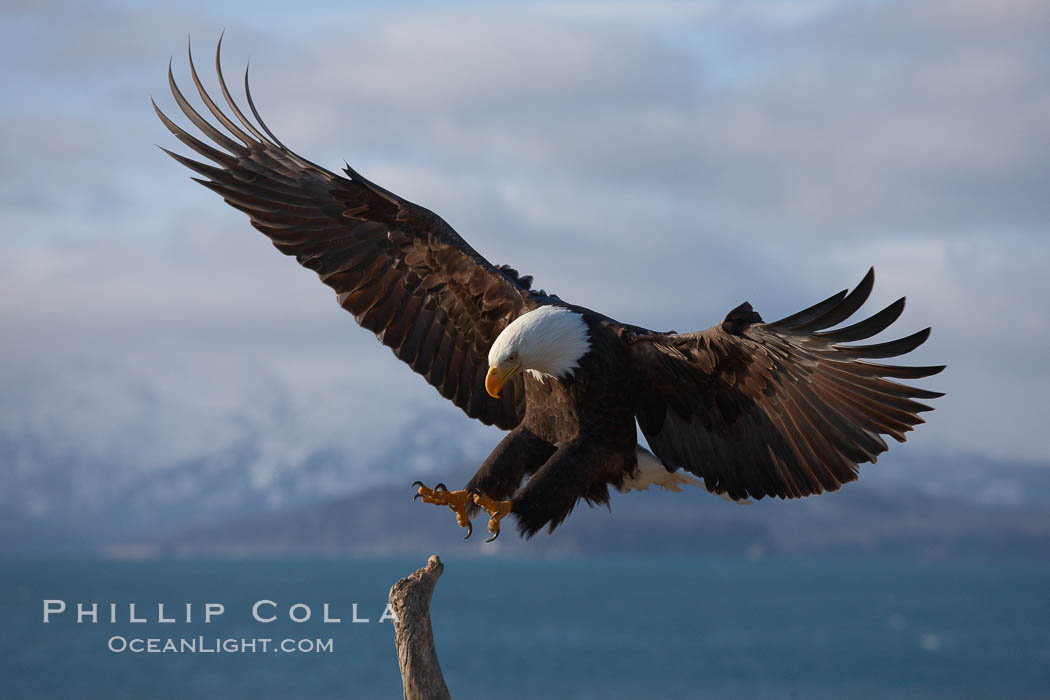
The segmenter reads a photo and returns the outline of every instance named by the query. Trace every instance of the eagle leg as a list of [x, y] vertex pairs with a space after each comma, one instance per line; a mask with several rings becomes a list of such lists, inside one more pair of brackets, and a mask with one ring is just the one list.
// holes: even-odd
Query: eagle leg
[[415, 481], [412, 486], [418, 487], [418, 491], [413, 500], [421, 498], [423, 502], [438, 505], [447, 505], [456, 515], [457, 524], [468, 529], [464, 539], [470, 538], [472, 532], [472, 526], [467, 510], [468, 505], [471, 501], [472, 494], [466, 490], [454, 491], [449, 491], [443, 483], [439, 483], [433, 488], [426, 487], [421, 481]]
[[492, 534], [490, 538], [485, 541], [490, 542], [496, 539], [500, 533], [500, 521], [511, 512], [512, 504], [512, 500], [495, 500], [486, 495], [473, 489], [473, 502], [488, 511], [490, 515], [490, 519], [488, 523], [488, 530]]

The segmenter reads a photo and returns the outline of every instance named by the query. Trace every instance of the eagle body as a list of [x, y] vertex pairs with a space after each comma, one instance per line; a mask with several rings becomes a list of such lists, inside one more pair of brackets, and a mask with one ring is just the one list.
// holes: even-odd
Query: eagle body
[[[935, 375], [944, 366], [904, 366], [873, 361], [907, 354], [927, 340], [929, 327], [896, 340], [858, 344], [890, 327], [904, 311], [903, 298], [863, 320], [852, 320], [873, 289], [872, 269], [852, 291], [843, 290], [802, 311], [768, 324], [745, 302], [711, 328], [691, 333], [661, 332], [626, 324], [531, 287], [531, 277], [487, 261], [437, 215], [377, 185], [347, 166], [340, 176], [289, 150], [263, 122], [244, 81], [250, 119], [234, 100], [223, 77], [217, 49], [215, 67], [225, 108], [206, 91], [190, 56], [191, 77], [209, 120], [189, 102], [177, 86], [169, 64], [169, 85], [178, 107], [203, 136], [192, 135], [154, 106], [161, 121], [185, 145], [210, 163], [165, 151], [202, 177], [193, 178], [248, 215], [253, 226], [334, 290], [338, 303], [404, 362], [468, 416], [509, 431], [461, 492], [419, 487], [425, 502], [450, 506], [464, 528], [479, 506], [491, 512], [489, 529], [498, 535], [499, 519], [512, 514], [525, 537], [563, 522], [581, 498], [592, 504], [609, 501], [609, 486], [625, 491], [657, 485], [674, 491], [693, 483], [732, 502], [771, 497], [796, 498], [835, 490], [858, 477], [859, 464], [875, 461], [887, 448], [884, 435], [901, 442], [931, 407], [919, 401], [943, 395], [900, 382]], [[653, 451], [638, 446], [638, 427]]]
[[633, 450], [636, 441], [634, 431], [634, 378], [629, 356], [626, 352], [622, 332], [605, 324], [593, 314], [585, 312], [583, 316], [587, 325], [590, 341], [590, 349], [579, 359], [579, 366], [571, 376], [560, 378], [547, 374], [538, 376], [530, 373], [524, 377], [526, 411], [521, 424], [553, 444], [565, 444], [581, 434], [609, 436], [609, 429], [630, 425], [631, 429], [630, 442], [625, 446]]
[[511, 498], [518, 490], [523, 477], [536, 475], [519, 490], [511, 512], [517, 516], [521, 532], [531, 535], [545, 525], [552, 529], [565, 518], [580, 497], [592, 503], [609, 502], [609, 484], [618, 488], [637, 472], [636, 412], [638, 404], [635, 375], [622, 326], [580, 306], [565, 310], [579, 316], [586, 326], [590, 344], [570, 376], [563, 377], [524, 371], [525, 412], [521, 421], [485, 462], [466, 488], [481, 491], [495, 498]]

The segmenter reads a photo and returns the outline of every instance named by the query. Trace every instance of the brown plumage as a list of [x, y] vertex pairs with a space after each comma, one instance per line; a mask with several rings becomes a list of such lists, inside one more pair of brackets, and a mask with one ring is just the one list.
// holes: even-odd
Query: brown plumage
[[683, 469], [702, 478], [706, 489], [730, 498], [799, 497], [834, 489], [857, 478], [857, 466], [887, 450], [882, 434], [901, 441], [929, 407], [917, 401], [942, 395], [890, 380], [922, 378], [944, 367], [903, 367], [866, 361], [906, 354], [927, 339], [929, 329], [896, 341], [871, 345], [844, 345], [871, 337], [888, 327], [903, 312], [903, 298], [864, 321], [832, 330], [855, 314], [872, 290], [873, 271], [849, 294], [844, 291], [791, 317], [767, 324], [746, 303], [731, 311], [720, 325], [692, 334], [659, 333], [624, 324], [529, 287], [532, 279], [486, 261], [437, 215], [378, 186], [347, 167], [342, 177], [291, 152], [267, 129], [243, 83], [254, 122], [236, 105], [223, 78], [217, 49], [216, 70], [228, 114], [206, 93], [190, 58], [191, 76], [205, 107], [224, 132], [195, 111], [176, 85], [169, 64], [169, 84], [178, 106], [212, 143], [192, 136], [157, 109], [161, 121], [181, 142], [215, 165], [167, 153], [205, 178], [194, 178], [239, 210], [283, 253], [294, 257], [336, 292], [339, 303], [417, 373], [470, 416], [510, 431], [467, 486], [494, 499], [507, 499], [524, 535], [561, 523], [579, 499], [606, 503], [609, 484], [621, 489], [646, 486], [655, 476], [640, 469], [635, 426], [636, 419], [667, 474]]
[[904, 434], [923, 421], [918, 414], [932, 408], [913, 399], [932, 399], [943, 395], [895, 382], [886, 377], [915, 379], [938, 373], [944, 367], [905, 367], [872, 363], [865, 359], [895, 357], [911, 351], [927, 340], [929, 328], [895, 341], [870, 345], [841, 345], [871, 337], [890, 326], [905, 309], [902, 298], [865, 320], [834, 331], [823, 330], [846, 320], [860, 308], [872, 290], [875, 273], [871, 270], [848, 296], [845, 290], [814, 306], [776, 322], [765, 325], [747, 303], [733, 310], [722, 324], [694, 334], [655, 334], [636, 338], [631, 347], [650, 378], [642, 393], [638, 421], [652, 448], [667, 466], [682, 467], [702, 477], [708, 488], [736, 499], [767, 496], [797, 497], [837, 490], [842, 484], [857, 479], [857, 464], [872, 461], [888, 448], [879, 434], [904, 442]]

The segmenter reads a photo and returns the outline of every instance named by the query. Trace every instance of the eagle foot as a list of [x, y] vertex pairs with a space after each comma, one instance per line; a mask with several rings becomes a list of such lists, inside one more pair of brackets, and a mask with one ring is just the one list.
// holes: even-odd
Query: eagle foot
[[438, 505], [447, 505], [456, 515], [457, 524], [468, 529], [464, 539], [470, 538], [472, 532], [472, 526], [466, 509], [472, 495], [467, 490], [449, 491], [443, 483], [438, 483], [434, 488], [430, 488], [416, 480], [412, 485], [419, 488], [414, 500], [421, 498], [423, 502]]
[[473, 497], [474, 503], [489, 512], [490, 518], [488, 525], [488, 531], [492, 533], [490, 538], [485, 541], [490, 542], [496, 539], [500, 533], [500, 526], [501, 520], [511, 512], [512, 500], [497, 501], [480, 492], [473, 491]]

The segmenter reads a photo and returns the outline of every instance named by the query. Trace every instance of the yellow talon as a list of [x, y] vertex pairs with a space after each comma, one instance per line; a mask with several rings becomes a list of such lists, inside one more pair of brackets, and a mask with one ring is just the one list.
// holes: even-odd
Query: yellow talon
[[442, 484], [438, 484], [434, 488], [430, 488], [417, 481], [413, 485], [418, 487], [416, 498], [421, 498], [423, 502], [438, 505], [446, 505], [455, 513], [457, 524], [462, 527], [466, 527], [468, 531], [464, 539], [469, 538], [472, 533], [472, 525], [466, 510], [472, 494], [465, 490], [450, 491]]
[[475, 493], [473, 497], [474, 503], [490, 513], [490, 519], [488, 523], [488, 529], [492, 536], [486, 541], [490, 542], [496, 539], [500, 533], [500, 521], [511, 512], [512, 500], [497, 501], [484, 494]]

